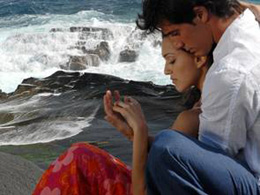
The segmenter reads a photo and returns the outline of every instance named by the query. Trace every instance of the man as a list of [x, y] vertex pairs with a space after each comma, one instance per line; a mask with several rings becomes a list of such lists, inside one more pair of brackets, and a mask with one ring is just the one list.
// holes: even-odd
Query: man
[[207, 74], [202, 91], [201, 106], [202, 112], [199, 117], [199, 136], [198, 140], [192, 138], [175, 131], [164, 131], [156, 137], [149, 154], [147, 169], [147, 186], [149, 194], [260, 194], [260, 146], [260, 28], [254, 14], [235, 0], [143, 0], [143, 14], [139, 16], [137, 24], [140, 28], [149, 32], [161, 30], [163, 38], [169, 38], [173, 45], [179, 49], [183, 49], [197, 56], [209, 55], [214, 47], [213, 56], [214, 62]]

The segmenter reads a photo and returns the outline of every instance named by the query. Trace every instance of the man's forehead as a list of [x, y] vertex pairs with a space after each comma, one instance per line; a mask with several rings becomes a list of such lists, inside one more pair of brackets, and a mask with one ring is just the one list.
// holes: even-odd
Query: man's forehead
[[163, 20], [158, 26], [158, 28], [161, 32], [167, 30], [177, 28], [181, 25], [179, 24], [175, 24], [171, 23], [167, 20]]
[[158, 29], [160, 31], [162, 35], [162, 37], [166, 37], [170, 34], [175, 31], [179, 31], [180, 29], [180, 24], [173, 24], [168, 22], [166, 23], [161, 23], [161, 24]]

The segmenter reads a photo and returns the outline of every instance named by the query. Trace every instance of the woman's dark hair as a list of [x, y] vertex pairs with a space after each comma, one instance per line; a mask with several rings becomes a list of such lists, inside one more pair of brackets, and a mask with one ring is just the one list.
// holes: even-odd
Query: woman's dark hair
[[191, 87], [188, 91], [183, 94], [183, 100], [182, 98], [183, 104], [183, 106], [187, 109], [192, 109], [195, 104], [195, 103], [199, 101], [201, 97], [201, 92], [197, 87], [193, 86], [194, 87]]
[[242, 7], [237, 0], [143, 0], [143, 13], [138, 15], [138, 19], [136, 21], [137, 26], [142, 30], [146, 30], [148, 33], [152, 33], [156, 30], [158, 30], [158, 26], [160, 25], [162, 21], [166, 20], [173, 24], [190, 23], [191, 25], [194, 18], [195, 14], [193, 8], [196, 6], [204, 6], [211, 13], [217, 16], [222, 18], [229, 17], [233, 15], [235, 11], [239, 13], [243, 11]]

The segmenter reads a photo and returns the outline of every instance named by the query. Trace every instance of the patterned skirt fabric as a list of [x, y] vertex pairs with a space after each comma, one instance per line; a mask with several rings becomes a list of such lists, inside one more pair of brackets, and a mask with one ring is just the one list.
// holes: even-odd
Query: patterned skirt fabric
[[122, 162], [108, 153], [92, 145], [85, 143], [78, 143], [73, 145], [55, 161], [49, 167], [42, 176], [33, 193], [33, 195], [132, 195], [131, 180], [131, 170]]

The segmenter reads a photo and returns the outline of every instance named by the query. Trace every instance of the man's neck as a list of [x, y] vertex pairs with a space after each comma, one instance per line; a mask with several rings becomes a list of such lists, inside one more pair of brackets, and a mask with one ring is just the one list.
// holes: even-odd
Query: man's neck
[[217, 43], [218, 43], [220, 39], [226, 30], [239, 15], [240, 14], [235, 14], [228, 18], [220, 18], [213, 15], [212, 14], [211, 19], [209, 23], [210, 26], [213, 34], [214, 41]]

